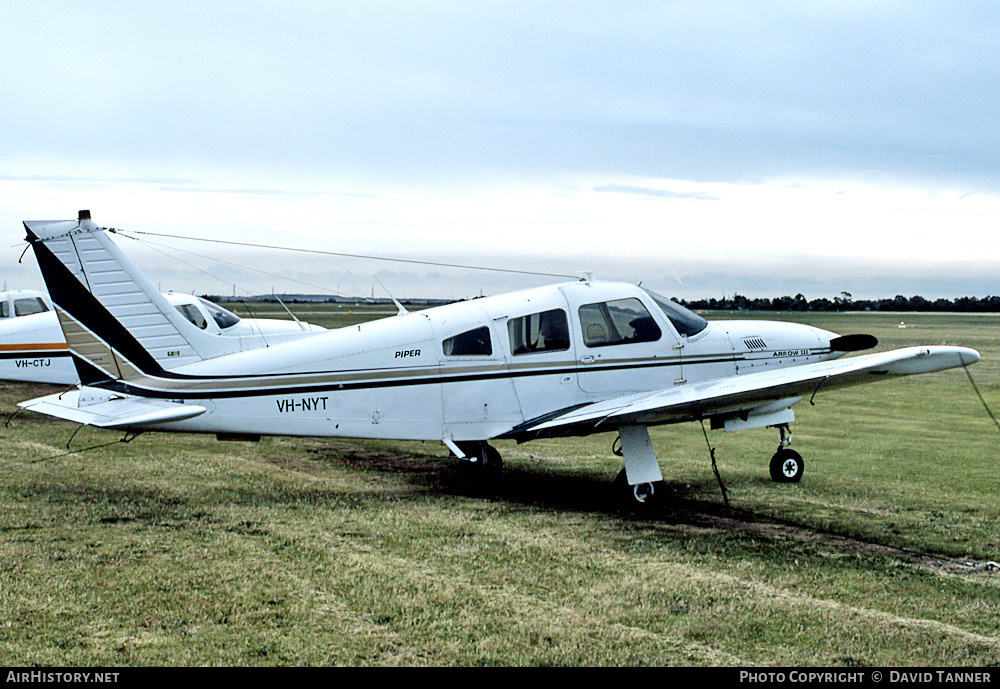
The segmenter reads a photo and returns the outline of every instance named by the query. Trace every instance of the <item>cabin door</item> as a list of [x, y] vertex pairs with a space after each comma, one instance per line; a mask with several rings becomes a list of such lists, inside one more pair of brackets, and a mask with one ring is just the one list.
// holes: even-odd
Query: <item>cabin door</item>
[[578, 349], [579, 371], [579, 385], [585, 392], [603, 395], [612, 394], [627, 394], [671, 388], [684, 382], [683, 347], [673, 329], [667, 324], [658, 322], [638, 298], [631, 297], [579, 306], [576, 314], [581, 343]]

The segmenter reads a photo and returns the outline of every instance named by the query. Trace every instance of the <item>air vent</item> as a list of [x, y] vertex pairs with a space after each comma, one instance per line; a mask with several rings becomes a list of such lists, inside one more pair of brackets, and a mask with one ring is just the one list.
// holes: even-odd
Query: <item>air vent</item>
[[760, 338], [749, 338], [744, 340], [744, 344], [746, 345], [749, 350], [762, 350], [766, 349], [766, 343]]

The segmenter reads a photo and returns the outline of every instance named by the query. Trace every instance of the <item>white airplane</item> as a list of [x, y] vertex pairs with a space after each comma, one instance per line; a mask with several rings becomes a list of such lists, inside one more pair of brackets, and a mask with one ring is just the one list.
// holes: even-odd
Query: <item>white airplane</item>
[[46, 294], [32, 290], [0, 291], [0, 379], [5, 380], [70, 385], [78, 383], [79, 379], [57, 319]]
[[775, 481], [799, 481], [804, 467], [801, 456], [788, 446], [795, 403], [830, 389], [968, 365], [980, 360], [976, 350], [952, 346], [919, 346], [840, 359], [845, 353], [875, 347], [875, 338], [865, 335], [844, 336], [802, 324], [759, 321], [708, 321], [653, 292], [633, 285], [585, 280], [461, 302], [335, 330], [256, 351], [242, 352], [199, 330], [177, 312], [83, 210], [78, 220], [23, 222], [82, 380], [80, 389], [20, 403], [25, 408], [98, 428], [215, 433], [221, 438], [257, 438], [261, 435], [319, 436], [440, 441], [468, 464], [497, 469], [502, 459], [488, 441], [618, 432], [625, 465], [617, 483], [636, 504], [650, 500], [663, 478], [646, 427], [699, 419], [730, 431], [767, 426], [780, 429], [780, 445], [770, 464]]
[[[57, 385], [76, 385], [80, 381], [56, 313], [47, 294], [33, 290], [0, 291], [0, 380], [45, 383]], [[205, 299], [191, 295], [170, 292], [163, 296], [180, 313], [201, 330], [216, 337], [234, 338], [242, 350], [255, 349], [315, 334], [326, 329], [316, 325], [288, 320], [243, 318]]]

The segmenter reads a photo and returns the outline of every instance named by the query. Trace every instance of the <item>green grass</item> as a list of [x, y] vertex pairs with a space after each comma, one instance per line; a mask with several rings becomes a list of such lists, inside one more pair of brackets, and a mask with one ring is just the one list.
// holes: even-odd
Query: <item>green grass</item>
[[[731, 502], [724, 506], [701, 431], [693, 424], [652, 429], [667, 485], [665, 502], [648, 514], [623, 513], [612, 500], [608, 486], [621, 465], [610, 452], [613, 435], [499, 445], [507, 465], [500, 483], [484, 487], [460, 473], [438, 444], [267, 438], [258, 443], [222, 443], [206, 436], [155, 434], [77, 454], [62, 454], [75, 426], [24, 413], [0, 430], [0, 657], [5, 665], [650, 665], [983, 666], [1000, 664], [1000, 573], [979, 565], [1000, 559], [1000, 435], [960, 370], [820, 394], [797, 405], [793, 444], [805, 457], [806, 474], [800, 485], [774, 485], [765, 465], [778, 440], [773, 429], [709, 434]], [[885, 347], [956, 342], [979, 348], [985, 359], [969, 370], [994, 410], [1000, 409], [1000, 318], [962, 315], [806, 314], [806, 321], [841, 332], [873, 332]], [[50, 391], [40, 386], [0, 385], [0, 408], [10, 414], [17, 401]], [[103, 444], [118, 436], [85, 429], [72, 440], [74, 449]], [[336, 314], [308, 320], [334, 326], [343, 315]]]

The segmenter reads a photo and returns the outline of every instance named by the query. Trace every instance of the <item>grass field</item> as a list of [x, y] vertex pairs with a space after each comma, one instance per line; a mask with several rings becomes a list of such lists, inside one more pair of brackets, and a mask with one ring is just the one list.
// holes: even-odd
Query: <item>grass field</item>
[[[988, 563], [1000, 560], [1000, 434], [960, 369], [819, 395], [798, 405], [792, 445], [804, 455], [807, 473], [799, 485], [773, 484], [766, 464], [777, 443], [777, 431], [709, 432], [731, 505], [724, 506], [700, 426], [692, 424], [651, 429], [668, 487], [665, 502], [646, 514], [619, 511], [608, 488], [621, 463], [610, 451], [613, 435], [498, 446], [505, 456], [506, 472], [494, 486], [470, 482], [437, 444], [273, 438], [256, 443], [220, 442], [207, 436], [154, 434], [84, 452], [65, 454], [75, 426], [27, 413], [0, 428], [0, 662], [9, 665], [423, 665], [992, 666], [1000, 663], [1000, 573]], [[979, 315], [779, 314], [843, 333], [870, 332], [884, 349], [913, 344], [960, 344], [979, 348], [984, 360], [969, 370], [992, 409], [1000, 411], [1000, 317]], [[51, 391], [40, 386], [0, 385], [0, 409], [9, 414], [20, 400]], [[302, 319], [330, 325], [371, 317], [371, 313], [319, 308]], [[85, 429], [71, 440], [75, 450], [111, 442], [119, 436]]]

